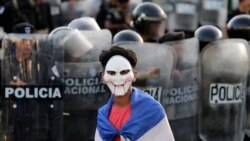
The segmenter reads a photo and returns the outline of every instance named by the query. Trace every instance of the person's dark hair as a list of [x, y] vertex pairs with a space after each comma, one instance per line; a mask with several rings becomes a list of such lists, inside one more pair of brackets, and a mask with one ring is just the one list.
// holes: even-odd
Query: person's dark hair
[[239, 3], [241, 3], [245, 1], [246, 0], [239, 0]]
[[137, 57], [136, 55], [132, 50], [123, 48], [122, 47], [114, 46], [109, 50], [103, 50], [99, 57], [99, 61], [101, 62], [103, 68], [105, 68], [107, 63], [111, 57], [115, 56], [116, 55], [120, 55], [126, 58], [130, 63], [133, 68], [135, 68], [137, 61]]

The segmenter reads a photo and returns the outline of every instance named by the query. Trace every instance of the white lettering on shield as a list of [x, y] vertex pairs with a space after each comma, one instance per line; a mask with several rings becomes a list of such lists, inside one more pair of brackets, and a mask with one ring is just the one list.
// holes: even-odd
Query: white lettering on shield
[[144, 91], [145, 92], [152, 96], [153, 98], [159, 101], [161, 100], [162, 88], [163, 87], [152, 87], [150, 88], [145, 88], [143, 89]]
[[178, 87], [170, 89], [167, 91], [166, 98], [165, 97], [163, 103], [165, 103], [169, 105], [174, 104], [178, 104], [192, 102], [196, 101], [198, 98], [198, 84], [190, 84], [192, 85], [187, 85], [182, 87]]
[[234, 84], [219, 84], [214, 83], [216, 84], [211, 84], [209, 90], [209, 102], [212, 104], [227, 104], [238, 103], [242, 102], [243, 95], [244, 91], [244, 83]]
[[69, 78], [65, 79], [65, 85], [66, 85], [65, 89], [64, 94], [79, 95], [84, 94], [82, 95], [89, 94], [98, 94], [106, 92], [104, 86], [101, 82], [99, 78], [95, 77], [91, 78]]
[[15, 88], [11, 87], [5, 87], [4, 90], [4, 95], [7, 99], [13, 96], [14, 97], [18, 99], [24, 99], [22, 98], [29, 99], [37, 99], [54, 98], [62, 98], [62, 96], [59, 88], [54, 88], [38, 87], [28, 88], [19, 87]]

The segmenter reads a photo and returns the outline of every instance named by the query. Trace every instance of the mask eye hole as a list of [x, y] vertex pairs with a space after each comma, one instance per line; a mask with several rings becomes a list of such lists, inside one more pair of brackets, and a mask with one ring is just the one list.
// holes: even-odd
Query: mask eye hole
[[108, 71], [106, 72], [110, 75], [115, 75], [117, 73], [114, 71]]
[[129, 70], [124, 70], [120, 72], [121, 75], [125, 75], [129, 73], [131, 71]]

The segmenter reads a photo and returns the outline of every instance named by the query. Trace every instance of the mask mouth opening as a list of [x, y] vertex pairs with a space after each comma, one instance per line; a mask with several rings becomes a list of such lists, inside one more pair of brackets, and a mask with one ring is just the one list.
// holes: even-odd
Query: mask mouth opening
[[[118, 84], [114, 84], [113, 82], [109, 82], [109, 84], [107, 84], [111, 86], [108, 86], [112, 93], [113, 95], [118, 96], [122, 96], [126, 94], [128, 90], [129, 86], [128, 88], [127, 85], [132, 85], [130, 83], [131, 81], [129, 80], [131, 79], [125, 81], [125, 82], [121, 84], [122, 83]], [[122, 90], [123, 92], [122, 93], [124, 94], [121, 94], [121, 92]]]
[[116, 85], [112, 84], [116, 87], [122, 87], [126, 84]]
[[128, 80], [125, 81], [125, 82], [121, 84], [117, 84], [111, 83], [113, 86], [118, 87], [124, 87], [124, 86], [127, 82], [131, 82]]

